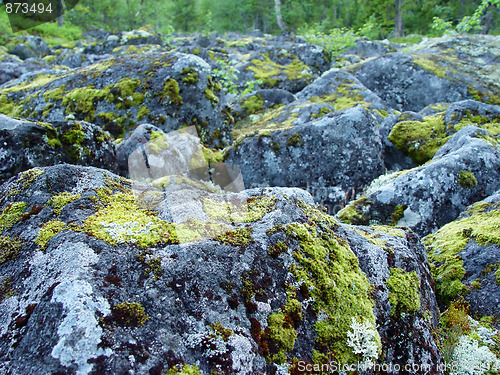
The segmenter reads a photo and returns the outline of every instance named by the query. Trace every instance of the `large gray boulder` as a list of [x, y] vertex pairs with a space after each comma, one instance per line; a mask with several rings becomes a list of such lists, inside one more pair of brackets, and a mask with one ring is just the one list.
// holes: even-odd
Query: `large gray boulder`
[[[382, 365], [387, 359], [402, 367], [417, 361], [436, 369], [442, 362], [433, 333], [438, 317], [436, 303], [430, 284], [428, 266], [421, 246], [410, 231], [381, 228], [362, 228], [341, 226], [332, 218], [314, 207], [311, 196], [302, 190], [289, 188], [257, 189], [227, 196], [225, 204], [217, 194], [197, 195], [199, 219], [185, 217], [176, 223], [163, 221], [164, 204], [146, 209], [134, 197], [130, 181], [96, 168], [64, 165], [25, 171], [0, 187], [0, 216], [9, 218], [1, 224], [0, 241], [8, 242], [9, 247], [3, 247], [0, 268], [0, 372], [5, 373], [144, 374], [187, 372], [245, 374], [285, 372], [306, 364], [319, 364], [333, 356], [343, 365], [370, 359]], [[237, 201], [248, 203], [248, 212], [237, 220], [228, 220], [226, 207], [234, 209]], [[359, 352], [356, 340], [365, 340], [367, 347]], [[226, 228], [214, 235], [209, 231], [221, 225]], [[179, 244], [181, 237], [190, 239]]]
[[109, 59], [90, 66], [57, 74], [34, 76], [18, 81], [14, 81], [0, 91], [0, 111], [8, 115], [22, 117], [32, 120], [48, 122], [61, 121], [70, 119], [83, 120], [99, 125], [116, 137], [121, 137], [141, 123], [151, 123], [166, 131], [175, 130], [187, 124], [196, 126], [204, 142], [223, 147], [230, 142], [231, 136], [228, 125], [222, 119], [221, 111], [224, 106], [224, 96], [219, 83], [212, 79], [210, 66], [197, 56], [173, 52], [130, 55]]
[[377, 123], [371, 113], [359, 106], [342, 111], [327, 114], [317, 120], [300, 125], [296, 125], [284, 130], [261, 130], [252, 136], [237, 140], [228, 153], [226, 160], [240, 166], [246, 186], [282, 186], [305, 187], [324, 205], [328, 205], [331, 211], [335, 211], [337, 206], [349, 190], [359, 191], [376, 177], [383, 173], [382, 146], [379, 137]]
[[453, 221], [470, 204], [483, 199], [500, 188], [500, 147], [498, 141], [485, 130], [471, 125], [457, 132], [435, 155], [432, 160], [422, 166], [383, 176], [366, 190], [366, 199], [354, 202], [343, 211], [339, 212], [339, 216], [346, 222], [357, 224], [375, 222], [409, 227], [422, 236], [436, 231], [445, 224]]
[[109, 134], [96, 125], [81, 121], [74, 121], [58, 122], [51, 124], [17, 120], [0, 114], [0, 184], [20, 172], [36, 167], [41, 167], [64, 163], [94, 166], [107, 169], [114, 172], [118, 171], [114, 145]]

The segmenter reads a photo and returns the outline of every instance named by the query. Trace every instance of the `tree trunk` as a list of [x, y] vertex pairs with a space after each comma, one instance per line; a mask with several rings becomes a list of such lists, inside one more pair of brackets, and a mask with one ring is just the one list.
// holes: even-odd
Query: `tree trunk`
[[400, 37], [404, 36], [404, 30], [403, 21], [401, 13], [401, 8], [403, 1], [404, 0], [395, 0], [395, 31], [396, 37]]
[[282, 32], [282, 33], [286, 33], [288, 30], [288, 28], [284, 22], [281, 13], [281, 1], [279, 0], [275, 0], [275, 9], [276, 19], [279, 27]]
[[62, 1], [63, 0], [59, 0], [58, 6], [60, 10], [60, 13], [57, 18], [57, 23], [58, 27], [63, 27], [64, 19], [64, 5]]

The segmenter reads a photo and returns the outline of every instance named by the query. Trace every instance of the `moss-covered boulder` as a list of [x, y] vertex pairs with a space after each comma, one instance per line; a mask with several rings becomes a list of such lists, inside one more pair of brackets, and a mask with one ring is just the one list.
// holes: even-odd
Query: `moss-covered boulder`
[[246, 186], [290, 186], [307, 188], [322, 204], [328, 205], [331, 211], [337, 211], [337, 206], [345, 197], [347, 192], [359, 191], [373, 179], [383, 173], [382, 148], [379, 137], [377, 123], [372, 115], [366, 110], [360, 107], [355, 107], [343, 111], [328, 113], [313, 121], [300, 125], [291, 124], [289, 128], [270, 127], [258, 130], [249, 136], [237, 140], [227, 154], [227, 160], [240, 166]]
[[332, 69], [324, 74], [297, 94], [297, 98], [302, 99], [306, 99], [315, 103], [323, 103], [332, 105], [336, 111], [354, 107], [358, 105], [373, 112], [380, 122], [385, 117], [392, 113], [392, 109], [387, 106], [384, 101], [374, 93], [365, 87], [360, 81], [347, 71], [342, 70]]
[[[432, 366], [440, 365], [441, 359], [432, 334], [437, 316], [425, 260], [421, 255], [421, 247], [410, 232], [381, 227], [372, 229], [343, 226], [314, 206], [310, 195], [298, 188], [255, 189], [227, 196], [223, 205], [218, 194], [204, 192], [191, 198], [201, 209], [198, 218], [186, 216], [176, 222], [165, 220], [162, 191], [156, 190], [157, 204], [136, 199], [131, 181], [92, 167], [63, 165], [24, 172], [0, 187], [0, 337], [0, 372], [84, 372], [148, 374], [158, 372], [178, 373], [181, 368], [192, 373], [271, 373], [283, 368], [293, 371], [302, 364], [329, 363], [332, 358], [345, 365], [367, 360], [382, 364], [388, 359], [402, 366], [418, 358]], [[247, 213], [229, 219], [227, 213], [242, 198], [248, 206]], [[409, 291], [403, 291], [393, 286], [396, 278], [408, 283]], [[360, 340], [367, 346], [359, 352]], [[190, 240], [179, 245], [181, 237]], [[218, 226], [225, 230], [212, 232]]]
[[[500, 106], [484, 104], [473, 100], [466, 100], [451, 104], [445, 111], [423, 118], [410, 112], [399, 115], [398, 122], [390, 124], [386, 122], [383, 127], [383, 136], [391, 129], [386, 139], [406, 156], [411, 158], [417, 164], [422, 164], [433, 158], [436, 153], [458, 130], [471, 125], [485, 129], [492, 135], [497, 137], [500, 133]], [[390, 153], [391, 146], [387, 149]]]
[[456, 299], [463, 298], [471, 304], [469, 309], [472, 314], [483, 316], [493, 316], [496, 327], [500, 327], [500, 313], [498, 309], [498, 303], [500, 296], [500, 192], [497, 192], [486, 199], [468, 207], [456, 220], [444, 226], [437, 232], [427, 236], [424, 240], [428, 250], [428, 254], [431, 265], [431, 271], [436, 282], [436, 291], [440, 302], [445, 306]]
[[118, 167], [115, 154], [115, 147], [109, 134], [97, 126], [83, 121], [64, 121], [51, 124], [40, 122], [30, 122], [13, 119], [4, 115], [0, 115], [0, 184], [20, 172], [36, 167], [41, 167], [64, 163], [101, 167], [117, 173]]
[[99, 125], [116, 137], [120, 137], [141, 123], [151, 123], [165, 130], [174, 130], [186, 125], [196, 125], [204, 142], [222, 147], [230, 141], [229, 127], [224, 122], [221, 115], [224, 99], [220, 84], [211, 77], [211, 70], [207, 63], [195, 56], [176, 53], [153, 53], [148, 54], [119, 57], [86, 67], [57, 74], [39, 75], [24, 78], [21, 82], [9, 85], [0, 90], [0, 112], [15, 117], [22, 117], [32, 120], [50, 122], [72, 119], [88, 121]]
[[[418, 111], [430, 104], [442, 102], [454, 102], [466, 99], [474, 99], [485, 103], [500, 104], [500, 89], [498, 72], [500, 68], [497, 60], [491, 57], [498, 55], [498, 36], [469, 36], [449, 41], [447, 49], [436, 48], [425, 44], [415, 46], [411, 53], [392, 53], [354, 65], [349, 68], [354, 75], [368, 88], [376, 93], [393, 108], [401, 111], [406, 110]], [[433, 40], [435, 47], [440, 41]], [[462, 48], [467, 44], [471, 48]]]
[[[371, 203], [364, 211], [364, 218], [370, 223], [380, 223], [391, 225], [408, 226], [422, 236], [435, 231], [444, 225], [454, 220], [468, 205], [483, 199], [500, 188], [500, 145], [497, 139], [484, 129], [469, 126], [459, 131], [434, 155], [433, 159], [422, 166], [385, 175], [374, 181], [366, 191], [366, 197]], [[355, 209], [347, 211], [357, 213]]]

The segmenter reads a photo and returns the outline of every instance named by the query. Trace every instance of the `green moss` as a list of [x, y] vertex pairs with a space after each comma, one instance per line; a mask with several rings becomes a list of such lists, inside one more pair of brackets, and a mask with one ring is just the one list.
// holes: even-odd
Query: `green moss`
[[416, 163], [420, 165], [426, 162], [432, 158], [440, 147], [446, 143], [451, 136], [446, 134], [444, 119], [444, 114], [440, 113], [429, 117], [424, 118], [423, 122], [413, 121], [405, 121], [397, 123], [393, 128], [387, 139], [406, 155], [410, 157]]
[[12, 277], [10, 276], [6, 278], [0, 283], [0, 303], [9, 298], [15, 294], [14, 287], [13, 289]]
[[436, 289], [437, 297], [444, 303], [448, 303], [459, 296], [467, 294], [467, 289], [461, 281], [465, 274], [460, 253], [472, 238], [478, 245], [482, 246], [494, 244], [500, 244], [500, 210], [496, 209], [489, 212], [476, 213], [471, 216], [449, 223], [441, 228], [435, 233], [427, 236], [423, 240], [427, 247], [429, 259], [431, 263], [431, 272], [436, 282]]
[[338, 85], [335, 93], [329, 94], [322, 96], [318, 96], [308, 99], [314, 103], [323, 103], [330, 104], [334, 107], [335, 111], [341, 110], [354, 107], [360, 105], [365, 108], [369, 107], [370, 103], [365, 102], [363, 95], [359, 94], [360, 90], [354, 89], [355, 84], [349, 80], [345, 80], [342, 84]]
[[211, 221], [207, 221], [203, 222], [193, 218], [189, 218], [189, 219], [182, 223], [176, 225], [176, 231], [178, 239], [182, 243], [204, 240], [205, 239], [213, 239], [221, 233], [227, 232], [228, 228], [225, 224]]
[[332, 111], [330, 108], [326, 107], [321, 107], [316, 115], [316, 113], [311, 114], [311, 117], [317, 119], [315, 118], [320, 118], [332, 112]]
[[386, 249], [386, 241], [380, 238], [382, 236], [379, 234], [375, 233], [371, 233], [368, 231], [361, 228], [353, 228], [355, 232], [356, 232], [369, 241], [373, 244], [384, 249]]
[[242, 108], [246, 110], [249, 115], [251, 115], [259, 111], [263, 108], [264, 104], [264, 101], [261, 95], [253, 95], [245, 100], [242, 104]]
[[215, 322], [217, 323], [212, 323], [210, 326], [212, 332], [214, 332], [210, 334], [210, 338], [220, 337], [221, 338], [226, 342], [228, 341], [230, 337], [235, 333], [232, 329], [226, 328], [219, 322]]
[[[186, 365], [177, 365], [173, 367], [168, 370], [167, 375], [203, 375], [199, 370], [197, 366], [195, 365], [190, 365], [184, 364]], [[179, 368], [176, 366], [180, 366]]]
[[268, 250], [268, 254], [272, 257], [274, 258], [278, 258], [282, 253], [286, 252], [288, 248], [285, 242], [281, 241], [280, 241], [275, 244], [270, 246]]
[[392, 43], [405, 44], [417, 44], [421, 42], [423, 38], [420, 36], [407, 36], [403, 37], [399, 37], [391, 38], [388, 40]]
[[54, 89], [45, 91], [43, 95], [44, 100], [47, 101], [52, 100], [56, 101], [61, 99], [62, 101], [65, 90], [65, 85], [62, 85]]
[[153, 131], [152, 131], [150, 136], [150, 140], [148, 144], [150, 148], [153, 153], [158, 154], [163, 150], [167, 150], [169, 146], [167, 142], [167, 138], [165, 134], [163, 132]]
[[32, 183], [36, 180], [36, 178], [42, 175], [45, 171], [35, 168], [34, 168], [27, 171], [23, 172], [18, 175], [17, 180], [13, 183], [13, 187], [8, 191], [7, 196], [12, 196], [20, 194], [30, 187]]
[[238, 229], [228, 231], [223, 234], [217, 236], [214, 239], [223, 244], [234, 246], [244, 247], [249, 245], [254, 242], [253, 238], [251, 236], [253, 230], [250, 226], [249, 228], [236, 228]]
[[138, 112], [137, 117], [137, 121], [141, 121], [144, 118], [150, 115], [151, 112], [150, 111], [147, 107], [143, 106], [141, 106]]
[[498, 268], [494, 275], [495, 275], [496, 280], [496, 284], [499, 285], [500, 285], [500, 267], [498, 267]]
[[337, 218], [342, 222], [347, 224], [356, 225], [368, 225], [368, 221], [367, 213], [369, 209], [373, 202], [369, 201], [367, 197], [363, 197], [353, 202], [352, 202], [337, 213]]
[[481, 289], [481, 280], [479, 279], [474, 280], [471, 284], [472, 288], [476, 290], [477, 290]]
[[261, 80], [266, 86], [273, 87], [279, 82], [284, 79], [279, 76], [283, 73], [285, 74], [288, 80], [295, 80], [304, 79], [308, 81], [311, 81], [313, 77], [308, 66], [298, 59], [294, 59], [289, 65], [280, 65], [270, 60], [268, 56], [264, 56], [265, 60], [259, 60], [257, 59], [251, 60], [252, 65], [245, 69], [254, 71], [255, 80]]
[[89, 86], [76, 88], [63, 94], [62, 103], [67, 114], [78, 113], [85, 115], [85, 121], [92, 121], [95, 115], [95, 110], [99, 101], [104, 100], [110, 91], [95, 89], [93, 84]]
[[204, 92], [205, 98], [209, 100], [212, 104], [212, 106], [216, 106], [219, 102], [219, 99], [210, 88], [206, 88]]
[[286, 234], [300, 243], [298, 249], [293, 252], [295, 263], [291, 265], [289, 270], [303, 286], [301, 290], [307, 290], [310, 298], [314, 301], [313, 308], [316, 314], [320, 314], [324, 317], [315, 323], [316, 339], [316, 348], [312, 357], [334, 358], [341, 363], [354, 363], [358, 358], [346, 344], [347, 336], [353, 317], [374, 323], [373, 302], [370, 296], [372, 288], [365, 274], [360, 270], [357, 259], [346, 241], [336, 235], [332, 228], [336, 227], [314, 210], [309, 214], [317, 216], [312, 225], [295, 223], [289, 224], [285, 227]]
[[459, 175], [457, 179], [458, 184], [463, 188], [466, 189], [473, 188], [471, 187], [477, 186], [477, 181], [472, 171], [459, 171]]
[[71, 195], [73, 194], [66, 192], [64, 192], [59, 194], [52, 196], [48, 202], [49, 206], [50, 204], [54, 209], [54, 213], [59, 216], [61, 212], [64, 207], [68, 204], [81, 197], [81, 194]]
[[5, 208], [0, 211], [0, 232], [4, 231], [3, 230], [11, 228], [13, 225], [20, 221], [23, 215], [23, 212], [26, 206], [26, 202], [16, 202], [9, 205]]
[[404, 231], [400, 229], [395, 228], [391, 226], [379, 225], [373, 225], [369, 227], [375, 231], [379, 232], [383, 232], [388, 234], [392, 236], [404, 238], [406, 237]]
[[423, 69], [428, 71], [439, 77], [444, 78], [446, 77], [447, 70], [446, 69], [430, 59], [430, 55], [425, 55], [421, 54], [421, 55], [416, 56], [413, 58], [413, 62], [423, 68]]
[[394, 315], [399, 316], [403, 313], [411, 314], [417, 312], [420, 308], [420, 282], [418, 276], [415, 271], [407, 272], [399, 268], [390, 268], [390, 276], [386, 283], [389, 289], [389, 301], [392, 307], [391, 314]]
[[217, 163], [223, 162], [224, 158], [224, 156], [223, 152], [217, 150], [213, 150], [209, 148], [202, 145], [202, 151], [205, 159], [208, 164], [209, 165]]
[[168, 103], [171, 104], [170, 103], [175, 105], [179, 107], [183, 104], [183, 100], [181, 96], [180, 95], [180, 89], [178, 83], [175, 79], [171, 78], [170, 78], [165, 81], [163, 92], [162, 91], [161, 95], [162, 100], [168, 99]]
[[272, 211], [275, 207], [276, 197], [258, 196], [260, 197], [252, 197], [240, 204], [234, 204], [229, 202], [212, 200], [214, 199], [203, 199], [203, 205], [204, 211], [211, 219], [228, 223], [246, 223], [258, 221], [267, 213]]
[[58, 220], [53, 220], [43, 224], [39, 231], [37, 238], [36, 237], [35, 242], [39, 245], [42, 250], [45, 250], [48, 244], [49, 240], [59, 233], [63, 231], [67, 224]]
[[280, 146], [278, 142], [274, 141], [270, 143], [270, 147], [275, 154], [278, 155], [279, 155], [280, 151]]
[[22, 247], [21, 243], [18, 239], [5, 236], [0, 236], [0, 265], [1, 265], [9, 261], [14, 260], [17, 256]]
[[287, 146], [290, 147], [297, 147], [303, 144], [303, 142], [302, 138], [299, 133], [294, 133], [288, 138], [287, 142]]
[[135, 105], [141, 105], [144, 101], [144, 94], [135, 92], [140, 83], [139, 79], [123, 78], [116, 83], [112, 85], [106, 86], [103, 90], [103, 92], [107, 92], [106, 99], [110, 102], [116, 103], [116, 109], [128, 109]]
[[65, 131], [61, 136], [61, 140], [66, 150], [70, 156], [73, 160], [77, 160], [81, 158], [81, 153], [83, 149], [82, 144], [85, 139], [85, 134], [82, 129], [81, 123], [74, 123], [71, 125], [71, 129]]
[[399, 205], [394, 208], [394, 211], [392, 215], [392, 222], [389, 224], [392, 226], [396, 226], [400, 219], [401, 220], [404, 216], [404, 212], [407, 208], [407, 205]]
[[121, 304], [115, 305], [112, 309], [112, 313], [113, 319], [116, 324], [120, 326], [133, 327], [142, 327], [146, 321], [150, 318], [145, 312], [145, 310], [143, 306], [136, 302], [122, 302]]
[[293, 349], [297, 337], [297, 333], [289, 317], [279, 310], [270, 314], [267, 319], [268, 325], [265, 332], [265, 342], [279, 349], [274, 353], [265, 353], [268, 363], [274, 362], [275, 363], [284, 363], [286, 360], [286, 353]]
[[142, 248], [154, 246], [159, 243], [178, 243], [177, 237], [172, 224], [158, 218], [158, 213], [139, 208], [132, 193], [116, 193], [111, 196], [110, 191], [103, 190], [97, 194], [106, 207], [100, 209], [97, 213], [87, 218], [84, 223], [82, 230], [95, 237], [111, 244], [115, 245], [119, 243], [132, 243]]
[[192, 85], [197, 83], [199, 81], [199, 77], [198, 73], [195, 68], [191, 67], [186, 67], [182, 69], [181, 73], [184, 77], [182, 78], [182, 82], [188, 85]]

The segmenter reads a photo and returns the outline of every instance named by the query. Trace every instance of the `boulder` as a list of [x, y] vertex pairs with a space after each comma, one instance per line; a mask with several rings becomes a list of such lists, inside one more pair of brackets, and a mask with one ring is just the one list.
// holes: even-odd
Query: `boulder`
[[155, 53], [140, 55], [129, 55], [106, 60], [94, 65], [57, 74], [50, 74], [35, 76], [11, 84], [0, 91], [0, 112], [16, 117], [22, 117], [32, 120], [50, 122], [72, 119], [88, 121], [102, 127], [116, 137], [122, 136], [141, 123], [151, 123], [166, 131], [175, 130], [187, 124], [197, 126], [203, 141], [221, 147], [229, 142], [231, 137], [228, 125], [223, 122], [221, 111], [224, 105], [224, 98], [220, 83], [211, 78], [211, 71], [207, 63], [197, 56], [173, 53]]
[[426, 235], [437, 230], [442, 226], [456, 219], [467, 206], [483, 199], [500, 188], [500, 147], [498, 141], [485, 130], [473, 126], [469, 126], [457, 132], [435, 155], [432, 160], [422, 166], [384, 176], [373, 182], [366, 192], [366, 198], [352, 203], [337, 215], [342, 221], [354, 224], [379, 223], [410, 227], [421, 236]]
[[331, 211], [336, 211], [336, 206], [350, 190], [358, 191], [376, 177], [383, 173], [382, 147], [379, 136], [377, 124], [373, 116], [360, 106], [341, 111], [325, 114], [317, 120], [300, 125], [292, 125], [286, 129], [271, 127], [258, 130], [252, 135], [245, 138], [241, 137], [235, 142], [227, 155], [227, 161], [238, 165], [241, 169], [246, 186], [289, 186], [306, 188], [323, 204], [328, 205]]
[[56, 122], [52, 124], [23, 121], [0, 115], [0, 184], [20, 172], [36, 167], [41, 167], [64, 163], [101, 167], [116, 172], [118, 171], [114, 145], [109, 134], [101, 130], [99, 126], [81, 121]]
[[392, 53], [351, 66], [350, 70], [366, 87], [374, 92], [390, 106], [400, 111], [418, 111], [431, 104], [442, 102], [454, 102], [466, 99], [475, 99], [483, 102], [496, 104], [500, 103], [500, 85], [492, 77], [486, 78], [479, 73], [483, 67], [474, 60], [468, 61], [440, 53], [430, 53], [418, 51], [412, 54], [398, 53]]
[[[431, 366], [436, 374], [442, 361], [432, 332], [438, 318], [435, 299], [430, 284], [428, 266], [421, 246], [411, 232], [383, 227], [361, 228], [342, 226], [314, 206], [310, 195], [300, 189], [282, 188], [252, 190], [224, 197], [211, 193], [196, 196], [200, 209], [198, 223], [192, 216], [174, 224], [162, 219], [163, 204], [147, 209], [134, 197], [131, 181], [92, 167], [62, 165], [23, 172], [0, 187], [1, 232], [0, 240], [11, 246], [3, 249], [0, 267], [0, 373], [137, 373], [185, 372], [254, 374], [298, 370], [302, 366], [320, 364], [335, 358], [339, 365], [374, 362], [380, 365], [390, 360], [402, 367], [416, 361]], [[234, 212], [236, 202], [246, 202], [249, 210], [242, 216]], [[217, 235], [210, 234], [218, 225], [226, 228]], [[232, 209], [236, 216], [229, 220], [225, 208]], [[191, 239], [179, 244], [181, 236]], [[366, 344], [360, 351], [359, 342]]]
[[435, 233], [427, 236], [424, 241], [428, 249], [429, 259], [431, 263], [433, 276], [436, 281], [436, 290], [440, 303], [447, 307], [451, 301], [460, 297], [465, 299], [469, 304], [469, 312], [476, 317], [493, 316], [496, 327], [500, 328], [500, 313], [498, 307], [500, 303], [500, 239], [497, 228], [500, 224], [500, 190], [489, 197], [466, 208], [456, 220], [447, 224]]

